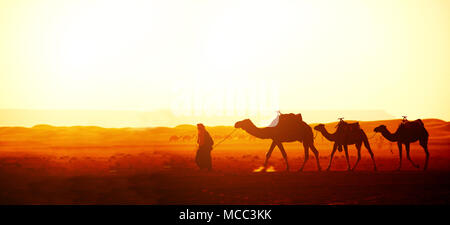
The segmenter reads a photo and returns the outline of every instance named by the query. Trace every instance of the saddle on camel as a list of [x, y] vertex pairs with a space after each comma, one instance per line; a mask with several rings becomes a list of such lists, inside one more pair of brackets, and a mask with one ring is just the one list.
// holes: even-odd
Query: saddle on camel
[[[350, 123], [346, 122], [343, 119], [345, 118], [339, 118], [340, 121], [339, 122], [336, 127], [337, 127], [336, 132], [338, 139], [342, 140], [346, 142], [356, 133], [360, 132], [361, 130], [361, 128], [359, 122]], [[339, 146], [338, 149], [339, 152], [341, 152], [343, 147]]]

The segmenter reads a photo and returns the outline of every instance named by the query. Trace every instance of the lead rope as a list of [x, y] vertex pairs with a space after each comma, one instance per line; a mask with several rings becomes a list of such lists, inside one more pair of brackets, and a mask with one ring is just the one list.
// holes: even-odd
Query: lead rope
[[316, 129], [315, 136], [312, 138], [315, 140], [318, 134], [318, 131]]
[[369, 138], [367, 139], [371, 139], [375, 137], [377, 133], [378, 132], [374, 132], [374, 134]]
[[233, 134], [237, 129], [236, 127], [233, 131], [226, 136], [219, 142], [212, 147], [214, 148], [216, 147], [223, 142]]

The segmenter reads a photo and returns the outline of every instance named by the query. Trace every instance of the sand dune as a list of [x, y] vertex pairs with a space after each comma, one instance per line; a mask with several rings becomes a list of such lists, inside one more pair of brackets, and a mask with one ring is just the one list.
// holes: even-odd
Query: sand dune
[[[88, 145], [105, 146], [122, 144], [123, 145], [145, 145], [157, 143], [168, 143], [171, 136], [175, 136], [179, 138], [181, 143], [183, 139], [187, 142], [195, 138], [196, 132], [195, 126], [191, 125], [180, 125], [173, 128], [164, 127], [146, 128], [104, 128], [96, 126], [83, 126], [61, 127], [46, 125], [37, 125], [30, 128], [18, 127], [0, 127], [0, 141], [5, 145], [12, 143], [22, 143], [26, 145], [40, 144], [44, 144], [52, 146], [64, 146], [79, 145], [84, 146]], [[447, 140], [450, 133], [450, 123], [436, 119], [424, 119], [425, 126], [430, 134], [430, 141], [437, 140]], [[394, 132], [401, 120], [386, 120], [382, 121], [363, 121], [359, 123], [369, 137], [374, 135], [373, 129], [380, 124], [386, 125], [388, 129]], [[213, 127], [207, 127], [213, 137], [220, 139], [224, 137], [234, 129], [233, 127], [223, 126], [217, 126]], [[230, 140], [241, 140], [245, 144], [245, 139], [252, 139], [244, 132], [240, 130], [233, 134]], [[326, 123], [326, 128], [330, 130], [334, 130], [337, 123]], [[313, 127], [317, 124], [309, 124]], [[256, 139], [256, 142], [261, 141]]]

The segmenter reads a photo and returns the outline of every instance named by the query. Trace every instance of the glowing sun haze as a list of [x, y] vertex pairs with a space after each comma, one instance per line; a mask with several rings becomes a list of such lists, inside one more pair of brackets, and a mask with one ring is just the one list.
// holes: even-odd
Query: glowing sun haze
[[[229, 113], [239, 114], [254, 110], [273, 110], [332, 109], [355, 110], [381, 109], [397, 117], [405, 114], [412, 118], [439, 118], [450, 121], [450, 92], [448, 87], [450, 79], [450, 0], [389, 0], [367, 1], [358, 0], [272, 1], [179, 1], [167, 0], [163, 1], [27, 0], [0, 1], [0, 109], [77, 109], [108, 110], [147, 110], [170, 109], [179, 113], [213, 114], [234, 107]], [[202, 96], [210, 96], [206, 104]], [[239, 103], [238, 99], [248, 99]]]

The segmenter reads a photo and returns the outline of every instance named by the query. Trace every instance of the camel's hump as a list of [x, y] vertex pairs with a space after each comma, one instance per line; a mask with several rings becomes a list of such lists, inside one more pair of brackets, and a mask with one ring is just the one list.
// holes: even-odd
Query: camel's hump
[[285, 129], [296, 128], [301, 127], [303, 124], [303, 122], [301, 114], [298, 114], [290, 113], [288, 114], [281, 114], [279, 117], [279, 121], [277, 125], [276, 124], [276, 128], [280, 129]]

